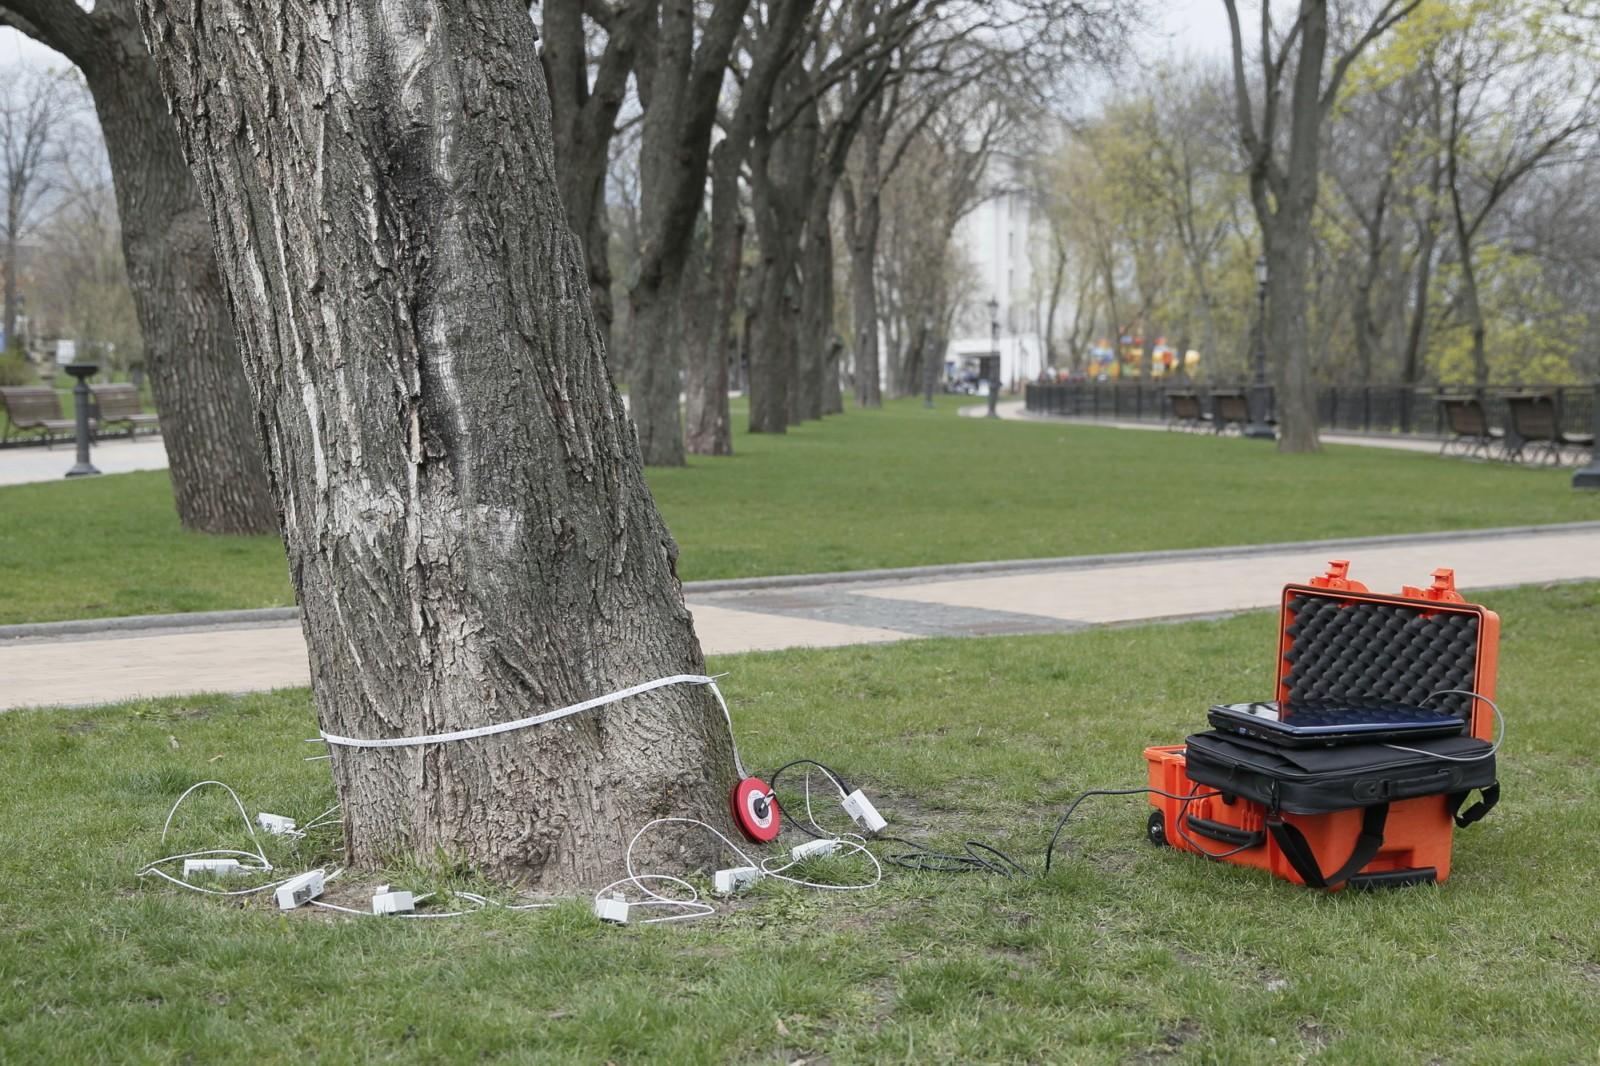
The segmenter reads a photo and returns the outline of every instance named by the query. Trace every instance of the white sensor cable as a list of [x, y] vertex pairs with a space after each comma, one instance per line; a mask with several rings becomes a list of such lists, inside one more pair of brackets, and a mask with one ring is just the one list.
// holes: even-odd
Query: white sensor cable
[[[320, 731], [320, 739], [331, 745], [369, 749], [419, 746], [462, 741], [509, 732], [552, 722], [584, 711], [601, 707], [666, 687], [679, 684], [708, 686], [722, 711], [732, 740], [733, 728], [729, 708], [713, 676], [681, 674], [660, 678], [557, 709], [507, 722], [442, 733], [390, 738], [352, 738]], [[733, 749], [735, 766], [741, 778], [748, 777], [734, 742]]]
[[1483, 702], [1489, 706], [1494, 714], [1497, 726], [1496, 736], [1488, 750], [1479, 754], [1467, 756], [1457, 756], [1423, 750], [1390, 743], [1383, 746], [1397, 751], [1424, 756], [1450, 762], [1477, 762], [1494, 756], [1502, 746], [1506, 730], [1504, 717], [1497, 704], [1493, 699], [1470, 690], [1453, 689], [1436, 691], [1430, 694], [1421, 701], [1424, 705], [1435, 697], [1447, 695], [1464, 695]]
[[[881, 882], [883, 874], [881, 865], [865, 844], [863, 839], [852, 834], [832, 839], [846, 850], [844, 854], [863, 854], [872, 864], [875, 873], [870, 881], [852, 884], [834, 884], [810, 881], [783, 873], [803, 860], [770, 857], [758, 861], [716, 828], [700, 820], [681, 817], [665, 817], [650, 820], [635, 833], [624, 854], [627, 876], [605, 886], [596, 892], [594, 898], [597, 909], [607, 897], [622, 886], [631, 886], [646, 898], [628, 906], [672, 907], [681, 908], [685, 912], [642, 920], [641, 924], [663, 923], [708, 916], [715, 913], [715, 908], [702, 900], [698, 890], [686, 880], [669, 874], [638, 873], [633, 866], [633, 852], [640, 839], [649, 831], [661, 825], [676, 824], [693, 826], [708, 831], [738, 857], [745, 866], [762, 870], [762, 875], [803, 887], [826, 891], [859, 891], [874, 888]], [[652, 882], [675, 886], [683, 890], [683, 895], [666, 895], [651, 887]], [[783, 862], [782, 866], [772, 867], [773, 862]]]

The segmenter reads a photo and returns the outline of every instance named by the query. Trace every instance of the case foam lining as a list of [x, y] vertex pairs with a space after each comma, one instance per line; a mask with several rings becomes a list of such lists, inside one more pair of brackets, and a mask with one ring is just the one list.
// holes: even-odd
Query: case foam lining
[[[1428, 608], [1366, 603], [1343, 603], [1327, 597], [1296, 596], [1288, 605], [1293, 618], [1286, 631], [1291, 643], [1282, 656], [1289, 669], [1281, 677], [1290, 702], [1307, 699], [1373, 699], [1420, 705], [1429, 694], [1445, 689], [1472, 689], [1475, 676], [1478, 618], [1466, 612], [1430, 612]], [[1473, 701], [1469, 697], [1452, 695], [1429, 701], [1428, 706], [1469, 718]]]

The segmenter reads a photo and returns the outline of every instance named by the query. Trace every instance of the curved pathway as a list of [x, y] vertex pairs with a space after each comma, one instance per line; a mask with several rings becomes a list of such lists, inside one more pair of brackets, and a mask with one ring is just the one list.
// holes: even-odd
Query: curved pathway
[[[821, 647], [945, 636], [987, 636], [1066, 632], [1090, 626], [1220, 614], [1276, 606], [1283, 583], [1308, 580], [1335, 558], [1352, 559], [1352, 575], [1377, 591], [1397, 591], [1402, 584], [1426, 585], [1435, 567], [1451, 566], [1467, 596], [1483, 589], [1521, 584], [1600, 579], [1600, 522], [1228, 548], [1001, 562], [687, 584], [684, 589], [707, 655], [799, 647]], [[0, 627], [0, 710], [31, 705], [80, 705], [206, 691], [252, 691], [308, 684], [307, 657], [295, 611], [279, 610]]]

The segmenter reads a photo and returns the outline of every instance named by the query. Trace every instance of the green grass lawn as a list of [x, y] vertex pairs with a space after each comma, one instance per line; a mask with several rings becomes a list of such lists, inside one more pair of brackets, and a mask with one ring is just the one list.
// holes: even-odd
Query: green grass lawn
[[[953, 396], [932, 413], [913, 400], [803, 426], [782, 437], [738, 435], [733, 458], [695, 459], [688, 468], [650, 471], [650, 485], [683, 551], [678, 573], [687, 580], [1308, 539], [1600, 518], [1600, 494], [1573, 493], [1569, 472], [1531, 469], [1348, 446], [1314, 456], [1282, 456], [1260, 442], [1076, 426], [994, 422], [955, 417]], [[0, 490], [0, 623], [291, 604], [281, 548], [274, 538], [217, 538], [182, 534], [177, 525], [165, 474], [149, 473]]]
[[[1593, 1063], [1600, 1000], [1600, 808], [1594, 804], [1600, 663], [1592, 648], [1600, 585], [1495, 592], [1505, 626], [1499, 693], [1507, 713], [1500, 808], [1458, 837], [1452, 879], [1442, 886], [1326, 896], [1143, 842], [1144, 800], [1097, 797], [1081, 807], [1050, 877], [941, 876], [892, 870], [879, 890], [827, 896], [769, 884], [715, 918], [675, 926], [602, 928], [579, 902], [541, 913], [494, 912], [430, 923], [279, 912], [201, 898], [132, 876], [139, 862], [162, 854], [158, 828], [174, 798], [193, 781], [216, 776], [238, 787], [250, 807], [307, 817], [331, 802], [326, 764], [300, 761], [312, 722], [307, 693], [173, 699], [101, 709], [0, 714], [0, 825], [0, 1062], [183, 1061], [878, 1062]], [[810, 755], [865, 785], [895, 827], [951, 846], [972, 835], [1004, 847], [1036, 869], [1051, 824], [1067, 798], [1085, 787], [1144, 783], [1143, 746], [1182, 739], [1216, 698], [1256, 696], [1268, 690], [1275, 618], [1262, 612], [1222, 621], [1092, 631], [1060, 637], [930, 642], [721, 658], [738, 734], [752, 766]], [[215, 797], [190, 809], [178, 847], [220, 846], [238, 836], [236, 817]], [[269, 849], [289, 868], [334, 858], [328, 837]], [[416, 888], [471, 884], [408, 868], [382, 875]]]

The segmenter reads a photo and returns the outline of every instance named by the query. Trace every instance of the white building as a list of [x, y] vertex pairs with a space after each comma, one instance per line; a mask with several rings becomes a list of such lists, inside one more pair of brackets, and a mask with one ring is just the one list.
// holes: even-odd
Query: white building
[[946, 375], [959, 377], [965, 368], [975, 367], [974, 357], [990, 354], [996, 347], [992, 339], [990, 301], [996, 302], [1002, 379], [1006, 387], [1038, 377], [1043, 365], [1045, 347], [1038, 332], [1037, 298], [1030, 247], [1034, 244], [1036, 226], [1042, 226], [1027, 195], [1019, 187], [987, 199], [963, 219], [956, 232], [955, 245], [972, 269], [972, 284], [962, 295], [945, 361]]

